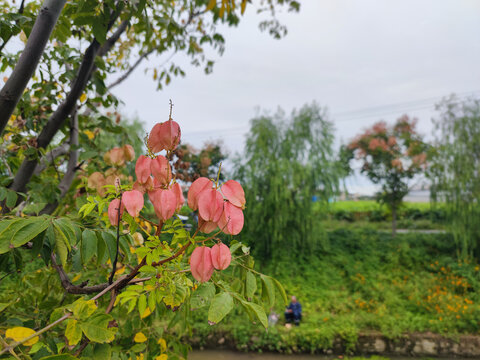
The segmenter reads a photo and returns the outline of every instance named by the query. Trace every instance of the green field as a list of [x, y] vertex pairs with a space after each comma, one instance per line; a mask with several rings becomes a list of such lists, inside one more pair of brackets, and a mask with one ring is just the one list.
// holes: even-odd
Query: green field
[[[340, 201], [334, 202], [329, 204], [329, 208], [333, 211], [338, 210], [352, 211], [359, 212], [363, 212], [386, 209], [386, 205], [382, 205], [377, 202], [373, 200], [360, 200], [356, 201], [352, 200], [345, 201]], [[405, 202], [401, 207], [408, 209], [416, 209], [422, 211], [427, 211], [431, 209], [431, 204], [428, 202]]]

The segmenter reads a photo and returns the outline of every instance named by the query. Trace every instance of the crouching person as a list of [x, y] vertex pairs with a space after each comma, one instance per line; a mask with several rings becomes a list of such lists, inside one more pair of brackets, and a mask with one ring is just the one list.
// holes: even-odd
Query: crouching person
[[302, 309], [301, 305], [297, 300], [295, 296], [291, 296], [291, 301], [285, 312], [285, 319], [287, 324], [289, 324], [294, 323], [297, 327], [300, 323], [300, 321], [302, 317]]

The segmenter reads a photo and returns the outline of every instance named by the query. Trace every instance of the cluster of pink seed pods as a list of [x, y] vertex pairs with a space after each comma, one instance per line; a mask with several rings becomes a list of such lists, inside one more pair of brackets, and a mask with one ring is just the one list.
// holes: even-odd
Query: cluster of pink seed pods
[[204, 282], [208, 281], [212, 276], [214, 269], [223, 270], [229, 266], [231, 261], [231, 254], [229, 249], [224, 243], [218, 243], [211, 248], [204, 246], [197, 247], [192, 253], [190, 260], [190, 267], [192, 275], [197, 281]]
[[[163, 155], [151, 156], [146, 156], [142, 155], [137, 159], [135, 170], [137, 180], [133, 185], [132, 190], [123, 193], [121, 199], [115, 199], [110, 203], [108, 211], [110, 223], [116, 226], [119, 220], [118, 215], [119, 206], [121, 201], [120, 215], [124, 207], [132, 217], [137, 217], [144, 205], [144, 194], [148, 192], [148, 196], [154, 207], [156, 215], [163, 221], [167, 220], [174, 215], [175, 211], [180, 210], [185, 201], [180, 184], [176, 182], [172, 182], [172, 171], [171, 166], [167, 158]], [[178, 146], [180, 139], [180, 127], [176, 122], [171, 119], [163, 123], [156, 124], [153, 128], [148, 140], [149, 153], [152, 154], [165, 150], [169, 152], [173, 150]]]
[[[159, 123], [154, 126], [149, 136], [147, 145], [149, 150], [149, 156], [141, 155], [137, 160], [135, 168], [136, 180], [131, 190], [123, 193], [121, 197], [111, 201], [108, 208], [108, 214], [111, 225], [118, 226], [125, 208], [132, 217], [138, 217], [144, 205], [144, 194], [147, 193], [158, 218], [163, 222], [170, 218], [179, 211], [185, 202], [181, 185], [175, 181], [168, 158], [171, 153], [179, 145], [181, 132], [178, 124], [171, 119], [163, 123]], [[242, 230], [244, 223], [243, 211], [246, 202], [243, 188], [239, 183], [231, 179], [221, 186], [216, 182], [205, 177], [201, 177], [193, 182], [188, 192], [188, 206], [194, 211], [198, 210], [198, 231], [209, 234], [218, 228], [226, 234], [235, 235]], [[203, 246], [198, 247], [193, 251], [190, 262], [192, 275], [199, 281], [204, 282], [209, 280], [212, 275], [214, 269], [223, 270], [229, 266], [231, 259], [230, 249], [220, 242], [211, 248]], [[154, 154], [166, 150], [166, 156]]]
[[205, 177], [201, 177], [194, 181], [191, 186], [188, 193], [188, 205], [193, 211], [198, 209], [199, 215], [199, 230], [205, 233], [210, 233], [218, 227], [226, 234], [236, 235], [242, 230], [244, 223], [243, 209], [245, 208], [245, 195], [242, 187], [236, 180], [230, 180], [223, 184], [219, 190], [217, 184]]

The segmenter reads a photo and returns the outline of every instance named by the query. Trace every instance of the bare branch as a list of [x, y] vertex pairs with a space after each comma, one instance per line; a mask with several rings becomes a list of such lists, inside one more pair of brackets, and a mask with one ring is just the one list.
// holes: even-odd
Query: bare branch
[[[77, 75], [72, 84], [71, 89], [64, 102], [62, 102], [51, 116], [47, 123], [37, 138], [37, 148], [44, 148], [49, 144], [53, 137], [62, 125], [66, 118], [68, 118], [76, 108], [76, 104], [87, 84], [95, 67], [94, 60], [102, 48], [102, 53], [110, 49], [114, 42], [110, 43], [101, 48], [97, 40], [95, 38], [86, 50]], [[9, 189], [19, 192], [26, 192], [26, 186], [30, 181], [38, 161], [36, 158], [30, 158], [26, 157], [21, 165]], [[129, 24], [124, 20], [109, 40], [117, 40]], [[113, 16], [111, 23], [120, 15], [117, 11]], [[1, 211], [4, 213], [8, 211], [8, 207], [3, 206]]]
[[53, 149], [44, 156], [37, 165], [34, 172], [34, 175], [38, 175], [52, 162], [57, 158], [64, 155], [68, 153], [69, 148], [69, 144], [68, 143], [64, 143], [59, 146], [58, 147]]
[[[71, 120], [70, 139], [70, 147], [69, 160], [67, 165], [67, 169], [62, 179], [59, 184], [60, 194], [60, 198], [63, 198], [67, 193], [70, 188], [73, 181], [75, 177], [76, 172], [78, 168], [77, 164], [79, 155], [78, 144], [79, 146], [78, 131], [78, 117], [76, 111]], [[45, 214], [51, 214], [57, 208], [58, 204], [58, 200], [48, 204], [40, 211], [40, 215]]]
[[108, 38], [99, 50], [97, 56], [102, 57], [106, 55], [112, 48], [127, 28], [129, 24], [129, 20], [124, 20], [118, 27], [115, 31], [110, 38]]
[[108, 283], [101, 284], [87, 287], [86, 284], [81, 284], [84, 286], [79, 286], [72, 284], [72, 283], [65, 272], [62, 265], [56, 264], [56, 256], [52, 252], [51, 257], [52, 266], [55, 268], [59, 275], [62, 285], [67, 292], [73, 294], [89, 294], [101, 292], [103, 290], [108, 287]]
[[[155, 51], [159, 49], [159, 47], [155, 47], [142, 54], [135, 62], [134, 64], [130, 66], [128, 70], [121, 76], [107, 87], [110, 90], [121, 83], [130, 76], [133, 71], [151, 54]], [[181, 28], [186, 29], [188, 25], [190, 25], [195, 18], [205, 13], [206, 11], [195, 12], [191, 11], [189, 15], [187, 22]], [[161, 67], [167, 63], [175, 55], [175, 51], [159, 66]]]
[[157, 49], [158, 48], [153, 48], [140, 56], [133, 65], [129, 67], [129, 68], [125, 73], [107, 87], [110, 90], [114, 87], [118, 85], [122, 82], [139, 66], [141, 62]]

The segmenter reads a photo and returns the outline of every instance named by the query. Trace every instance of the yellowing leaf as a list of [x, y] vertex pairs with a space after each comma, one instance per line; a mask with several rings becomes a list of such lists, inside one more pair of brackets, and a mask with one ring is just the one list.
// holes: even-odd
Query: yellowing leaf
[[247, 0], [242, 0], [241, 7], [241, 14], [243, 15], [245, 11], [247, 3]]
[[166, 354], [162, 354], [160, 355], [155, 357], [155, 360], [166, 360], [168, 359], [168, 355]]
[[139, 333], [136, 333], [134, 338], [134, 342], [138, 343], [142, 343], [146, 341], [147, 341], [147, 337], [141, 332], [137, 332]]
[[143, 235], [138, 232], [135, 232], [132, 237], [133, 237], [134, 241], [134, 243], [136, 246], [140, 246], [143, 245], [144, 241]]
[[90, 140], [94, 139], [95, 135], [92, 131], [88, 130], [85, 130], [84, 132]]
[[165, 339], [161, 338], [157, 341], [158, 342], [156, 343], [160, 345], [161, 351], [162, 353], [166, 351], [167, 347], [167, 345]]
[[27, 40], [27, 37], [23, 30], [20, 33], [20, 40], [24, 43], [26, 44]]
[[83, 103], [84, 101], [85, 103], [86, 98], [87, 100], [87, 95], [84, 93], [82, 93], [79, 99], [81, 100], [79, 101]]
[[146, 229], [146, 232], [149, 233], [151, 232], [152, 228], [152, 227], [148, 222], [144, 222], [143, 224]]
[[73, 282], [78, 281], [81, 277], [80, 273], [79, 275], [78, 273], [72, 280]]
[[[6, 330], [5, 337], [11, 339], [15, 341], [20, 341], [34, 334], [36, 332], [32, 329], [23, 327], [15, 327]], [[39, 337], [37, 336], [25, 342], [24, 345], [29, 346], [33, 345], [39, 341]]]
[[124, 273], [125, 271], [125, 266], [122, 267], [117, 270], [116, 269], [115, 275], [119, 275]]
[[142, 319], [148, 317], [151, 313], [151, 311], [149, 307], [147, 307], [141, 316]]
[[82, 337], [82, 331], [80, 327], [78, 325], [78, 321], [74, 319], [69, 319], [71, 320], [68, 320], [65, 332], [65, 336], [68, 340], [68, 344], [71, 346], [78, 344]]
[[207, 6], [206, 11], [209, 11], [213, 9], [216, 5], [216, 0], [210, 0]]
[[163, 300], [163, 301], [165, 304], [165, 305], [173, 307], [179, 306], [181, 303], [179, 300], [174, 297], [174, 295], [170, 294], [166, 296], [165, 296]]

